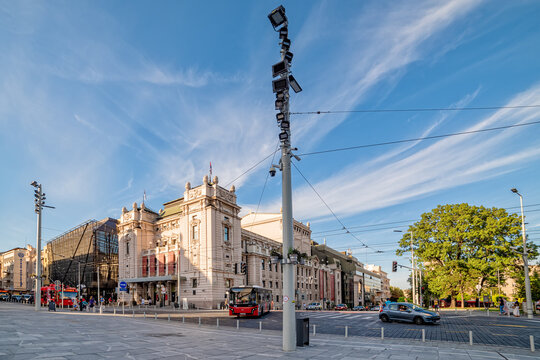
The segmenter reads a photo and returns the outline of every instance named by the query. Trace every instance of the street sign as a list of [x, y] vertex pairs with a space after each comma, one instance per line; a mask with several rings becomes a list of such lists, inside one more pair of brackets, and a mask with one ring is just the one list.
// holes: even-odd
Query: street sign
[[127, 288], [127, 283], [123, 281], [119, 283], [119, 285], [120, 289], [124, 289]]
[[289, 297], [288, 296], [284, 296], [283, 298], [283, 302], [285, 302], [285, 303], [289, 301]]
[[161, 292], [162, 294], [166, 294], [166, 292], [167, 292], [165, 287], [163, 286], [161, 286]]
[[56, 280], [55, 283], [55, 290], [57, 290], [57, 291], [61, 289], [61, 282], [60, 280]]

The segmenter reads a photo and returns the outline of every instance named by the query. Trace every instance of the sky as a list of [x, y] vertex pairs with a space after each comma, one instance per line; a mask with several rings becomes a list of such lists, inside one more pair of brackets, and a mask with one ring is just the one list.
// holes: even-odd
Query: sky
[[[87, 220], [121, 216], [121, 208], [141, 201], [146, 191], [147, 206], [158, 211], [163, 203], [183, 196], [186, 181], [197, 187], [211, 167], [223, 187], [235, 186], [242, 213], [281, 211], [281, 176], [267, 176], [280, 133], [275, 120], [271, 65], [280, 60], [278, 37], [266, 15], [282, 3], [289, 20], [293, 74], [304, 90], [291, 96], [291, 112], [335, 111], [331, 113], [291, 115], [292, 144], [302, 161], [293, 160], [293, 213], [296, 220], [310, 223], [314, 240], [342, 251], [349, 249], [361, 262], [380, 265], [389, 274], [391, 285], [406, 288], [407, 271], [390, 272], [393, 259], [408, 265], [408, 257], [394, 255], [402, 231], [439, 204], [469, 203], [519, 212], [519, 198], [509, 190], [515, 187], [523, 194], [528, 236], [540, 245], [540, 123], [540, 78], [540, 2], [463, 0], [425, 1], [144, 1], [0, 1], [0, 230], [0, 251], [37, 242], [32, 180], [42, 183], [50, 208], [43, 211], [43, 238], [45, 242]], [[498, 130], [308, 155], [313, 152], [503, 127]], [[483, 110], [366, 112], [361, 110], [487, 108]], [[341, 222], [355, 235], [346, 234]]]

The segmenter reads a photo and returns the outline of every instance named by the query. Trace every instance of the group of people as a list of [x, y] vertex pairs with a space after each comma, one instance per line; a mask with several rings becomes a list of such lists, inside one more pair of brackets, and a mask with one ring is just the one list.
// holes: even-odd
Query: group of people
[[514, 302], [508, 301], [502, 297], [500, 297], [499, 300], [499, 306], [500, 314], [503, 315], [507, 315], [511, 314], [516, 317], [520, 317], [520, 310], [519, 308], [520, 304], [518, 300]]

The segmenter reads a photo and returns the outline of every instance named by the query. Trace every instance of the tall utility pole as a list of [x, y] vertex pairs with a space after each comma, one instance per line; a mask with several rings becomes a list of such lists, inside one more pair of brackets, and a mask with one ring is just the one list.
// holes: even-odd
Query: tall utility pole
[[272, 165], [269, 175], [274, 176], [276, 172], [275, 166], [282, 171], [282, 186], [283, 258], [283, 319], [282, 323], [283, 329], [283, 351], [292, 351], [296, 349], [296, 332], [294, 271], [297, 260], [294, 256], [289, 257], [289, 252], [294, 249], [293, 234], [292, 197], [291, 184], [291, 156], [296, 156], [291, 153], [290, 136], [291, 138], [289, 104], [289, 86], [296, 92], [300, 92], [302, 89], [290, 73], [290, 63], [294, 55], [289, 50], [291, 42], [288, 36], [288, 22], [284, 6], [280, 6], [267, 15], [274, 29], [279, 34], [281, 49], [281, 61], [272, 66], [272, 75], [278, 79], [272, 81], [273, 91], [276, 95], [275, 108], [279, 113], [275, 116], [281, 131], [279, 136], [281, 151], [280, 165]]
[[413, 233], [412, 231], [410, 232], [411, 236], [411, 253], [412, 273], [412, 299], [413, 303], [417, 304], [416, 283], [416, 273], [415, 268], [416, 268], [414, 255], [413, 240]]
[[522, 255], [524, 264], [526, 295], [526, 303], [527, 317], [531, 320], [533, 317], [533, 310], [531, 290], [530, 283], [528, 263], [528, 256], [526, 240], [525, 224], [524, 220], [523, 199], [522, 195], [518, 191], [518, 190], [514, 188], [510, 190], [517, 194], [520, 198], [521, 215], [522, 225], [523, 252]]
[[44, 207], [54, 209], [54, 207], [45, 205], [45, 201], [46, 197], [42, 190], [42, 185], [34, 181], [30, 185], [35, 188], [34, 193], [35, 212], [37, 215], [37, 232], [36, 255], [36, 276], [34, 297], [35, 307], [35, 311], [39, 311], [41, 306], [41, 279], [42, 275], [41, 258], [41, 226], [42, 220], [41, 215]]
[[42, 191], [42, 186], [35, 181], [30, 184], [35, 187], [35, 211], [37, 214], [37, 232], [36, 255], [36, 276], [34, 297], [35, 307], [35, 311], [39, 311], [41, 306], [41, 240], [41, 226], [42, 218], [41, 218], [43, 202], [44, 195]]

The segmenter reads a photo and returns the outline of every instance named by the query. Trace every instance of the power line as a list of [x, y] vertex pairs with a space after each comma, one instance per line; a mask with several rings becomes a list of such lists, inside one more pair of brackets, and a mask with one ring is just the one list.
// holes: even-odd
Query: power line
[[488, 128], [484, 129], [467, 131], [455, 133], [446, 134], [430, 136], [412, 139], [397, 140], [393, 141], [361, 145], [342, 148], [331, 149], [319, 151], [300, 154], [297, 156], [304, 156], [335, 152], [351, 150], [372, 147], [388, 145], [410, 142], [426, 140], [448, 137], [454, 136], [465, 135], [490, 131], [500, 130], [517, 127], [540, 124], [540, 121], [503, 126], [492, 128]]
[[537, 108], [540, 107], [540, 105], [518, 105], [514, 106], [499, 106], [477, 107], [468, 107], [446, 108], [416, 108], [394, 109], [368, 109], [352, 110], [316, 111], [294, 112], [288, 113], [291, 115], [309, 115], [332, 114], [355, 113], [384, 113], [407, 112], [423, 112], [446, 111], [468, 111], [489, 110], [512, 109]]
[[[316, 235], [313, 239], [317, 239], [339, 235], [343, 235], [347, 232], [339, 233], [334, 233], [345, 230], [341, 228], [339, 229], [333, 229], [320, 231], [311, 233], [312, 235]], [[376, 224], [353, 226], [347, 228], [349, 229], [367, 228], [374, 227], [411, 222], [416, 222], [422, 219], [411, 219], [409, 220], [395, 221]], [[385, 230], [394, 228], [408, 226], [406, 225], [395, 225], [397, 226], [365, 230], [357, 231], [353, 232], [356, 233], [367, 232], [372, 231]], [[535, 204], [524, 205], [524, 208], [529, 207], [540, 206], [540, 202]], [[505, 207], [502, 209], [508, 210], [513, 209], [520, 208], [520, 206], [514, 206], [512, 207]], [[540, 211], [540, 209], [535, 209], [531, 210], [527, 210], [527, 213], [530, 212]], [[540, 230], [528, 230], [527, 233], [531, 232], [540, 231]]]
[[225, 185], [226, 188], [237, 180], [245, 175], [252, 170], [257, 167], [263, 162], [270, 157], [275, 155], [275, 153], [279, 150], [275, 150], [275, 151], [268, 155], [264, 158], [249, 168], [240, 175]]
[[291, 163], [303, 178], [306, 182], [312, 189], [327, 208], [332, 214], [335, 218], [340, 224], [343, 228], [349, 234], [358, 241], [366, 248], [370, 248], [375, 251], [378, 252], [383, 252], [380, 250], [378, 250], [371, 247], [366, 244], [352, 233], [347, 228], [344, 224], [337, 216], [334, 212], [314, 187], [295, 164], [295, 163], [291, 161]]

